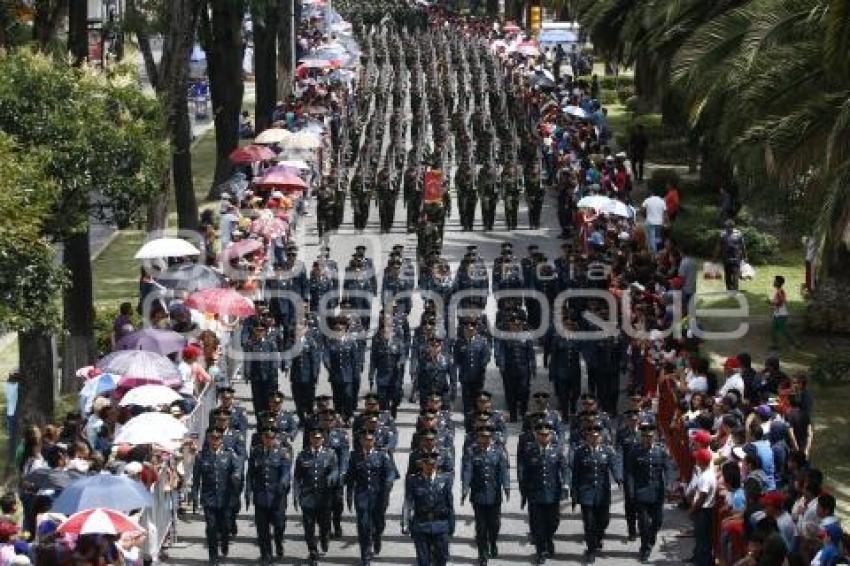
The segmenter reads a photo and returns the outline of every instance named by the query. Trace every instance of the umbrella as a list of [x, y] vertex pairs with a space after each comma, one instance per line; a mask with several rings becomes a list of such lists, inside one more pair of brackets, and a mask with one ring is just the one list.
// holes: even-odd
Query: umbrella
[[186, 339], [180, 334], [171, 330], [166, 330], [149, 328], [145, 328], [131, 333], [123, 337], [116, 345], [118, 350], [143, 350], [155, 352], [165, 355], [180, 351], [186, 345]]
[[126, 512], [136, 509], [151, 507], [154, 502], [152, 494], [145, 488], [143, 484], [124, 475], [100, 474], [76, 480], [66, 487], [54, 502], [50, 510], [68, 515], [81, 511], [97, 508], [108, 508]]
[[164, 405], [171, 405], [173, 402], [182, 400], [182, 396], [172, 389], [163, 385], [149, 384], [134, 388], [127, 392], [122, 398], [119, 404], [121, 406], [127, 406], [134, 405], [142, 407], [154, 407]]
[[515, 24], [511, 23], [508, 24], [507, 24], [503, 27], [503, 31], [509, 33], [513, 33], [521, 31], [521, 28]]
[[33, 491], [50, 490], [58, 492], [64, 489], [71, 484], [73, 480], [82, 476], [79, 472], [50, 468], [41, 468], [30, 472], [22, 477], [22, 482], [31, 484]]
[[201, 251], [190, 243], [180, 238], [159, 238], [147, 242], [138, 251], [135, 255], [135, 259], [153, 259], [171, 257], [179, 257], [199, 255]]
[[533, 74], [531, 78], [531, 82], [533, 86], [537, 86], [541, 88], [553, 88], [556, 84], [553, 77], [552, 79], [543, 72], [538, 71]]
[[57, 532], [63, 535], [69, 534], [73, 535], [100, 534], [116, 535], [120, 533], [144, 530], [140, 525], [121, 512], [110, 509], [94, 508], [74, 514], [58, 527]]
[[201, 311], [217, 313], [223, 316], [247, 317], [255, 314], [255, 309], [252, 301], [235, 290], [229, 289], [211, 289], [213, 290], [200, 291], [189, 296], [186, 302], [187, 306]]
[[340, 65], [335, 65], [333, 59], [305, 59], [298, 65], [298, 69], [304, 68], [311, 69], [326, 69], [334, 67]]
[[274, 158], [276, 154], [268, 148], [262, 145], [250, 145], [238, 148], [232, 152], [229, 156], [230, 161], [235, 164], [250, 164], [256, 162], [270, 160]]
[[236, 257], [241, 257], [255, 252], [263, 248], [263, 244], [260, 240], [254, 239], [247, 239], [231, 243], [224, 251], [224, 259], [229, 260]]
[[601, 207], [600, 212], [625, 218], [632, 218], [634, 215], [633, 209], [623, 202], [615, 199], [612, 199]]
[[322, 146], [322, 141], [320, 136], [312, 132], [299, 131], [291, 137], [283, 142], [282, 147], [289, 149], [314, 149]]
[[151, 444], [160, 444], [165, 445], [183, 438], [188, 432], [186, 425], [169, 414], [156, 412], [147, 412], [128, 420], [115, 436], [114, 443], [119, 444], [124, 443], [132, 445]]
[[605, 206], [612, 200], [608, 197], [597, 195], [589, 195], [591, 196], [586, 196], [579, 200], [577, 204], [578, 208], [592, 208], [597, 210], [601, 210]]
[[82, 388], [78, 395], [78, 401], [82, 413], [87, 413], [91, 411], [94, 399], [102, 394], [115, 390], [118, 386], [120, 376], [114, 375], [110, 373], [103, 373], [87, 381]]
[[528, 57], [536, 57], [540, 56], [540, 52], [539, 48], [533, 45], [529, 44], [524, 44], [518, 46], [516, 50], [519, 53]]
[[290, 190], [294, 189], [303, 190], [307, 188], [307, 183], [297, 176], [287, 171], [276, 168], [271, 168], [264, 176], [258, 180], [254, 181], [254, 184], [263, 187], [271, 187]]
[[298, 159], [287, 159], [285, 160], [278, 161], [278, 165], [284, 167], [300, 170], [309, 170], [310, 166], [304, 160]]
[[121, 350], [109, 354], [97, 362], [97, 367], [106, 372], [124, 376], [119, 381], [119, 387], [125, 387], [133, 383], [140, 385], [147, 383], [157, 383], [169, 386], [181, 384], [181, 373], [170, 359], [158, 353], [141, 350]]
[[577, 106], [569, 105], [563, 108], [565, 113], [574, 117], [583, 119], [588, 117], [587, 111]]
[[224, 275], [213, 269], [207, 266], [195, 264], [184, 264], [163, 272], [156, 277], [156, 281], [168, 289], [180, 289], [192, 292], [197, 290], [209, 288], [219, 288], [226, 285], [226, 279]]
[[281, 237], [287, 234], [289, 230], [289, 223], [282, 219], [273, 217], [260, 217], [253, 221], [251, 227], [251, 232], [258, 234], [271, 239]]
[[268, 128], [254, 138], [254, 143], [259, 144], [270, 144], [281, 143], [289, 137], [293, 135], [289, 130], [282, 128]]

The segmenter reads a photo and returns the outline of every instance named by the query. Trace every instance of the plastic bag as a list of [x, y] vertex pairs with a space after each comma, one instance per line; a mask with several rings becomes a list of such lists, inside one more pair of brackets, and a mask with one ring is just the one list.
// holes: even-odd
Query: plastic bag
[[740, 279], [750, 280], [754, 279], [756, 274], [755, 270], [752, 265], [745, 261], [742, 261], [740, 269]]

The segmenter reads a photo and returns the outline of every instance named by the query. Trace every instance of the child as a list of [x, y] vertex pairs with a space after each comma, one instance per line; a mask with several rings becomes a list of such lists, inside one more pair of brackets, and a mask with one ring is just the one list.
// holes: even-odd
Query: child
[[789, 313], [787, 306], [787, 297], [783, 287], [786, 279], [781, 275], [777, 275], [774, 280], [773, 286], [775, 290], [772, 298], [767, 302], [771, 305], [773, 312], [771, 330], [772, 349], [779, 350], [779, 344], [778, 339], [780, 335], [784, 336], [790, 345], [797, 347], [787, 328]]

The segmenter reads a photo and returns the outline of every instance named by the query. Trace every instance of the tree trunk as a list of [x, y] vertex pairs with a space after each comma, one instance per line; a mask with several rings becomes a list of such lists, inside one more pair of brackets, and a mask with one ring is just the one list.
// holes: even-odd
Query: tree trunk
[[80, 0], [74, 0], [69, 3], [68, 42], [68, 48], [72, 55], [75, 66], [80, 66], [88, 57], [88, 14], [87, 10], [89, 2]]
[[68, 11], [68, 0], [36, 0], [34, 4], [33, 37], [40, 49], [46, 50], [51, 42], [55, 40], [58, 28], [63, 16]]
[[499, 13], [499, 0], [486, 0], [486, 12], [487, 16], [494, 18], [498, 18], [500, 14]]
[[199, 223], [199, 212], [193, 184], [191, 145], [192, 141], [191, 124], [187, 110], [188, 101], [185, 92], [182, 96], [176, 96], [173, 103], [174, 106], [181, 106], [182, 110], [177, 117], [177, 121], [172, 132], [171, 146], [172, 150], [172, 174], [174, 186], [178, 226], [182, 230], [188, 230], [197, 231]]
[[651, 63], [650, 55], [644, 50], [640, 50], [636, 58], [635, 65], [635, 88], [636, 94], [639, 98], [639, 103], [640, 109], [644, 112], [655, 112], [659, 111], [661, 104], [661, 98], [660, 83], [657, 71]]
[[64, 291], [63, 309], [64, 327], [68, 333], [63, 353], [63, 364], [62, 393], [69, 393], [74, 390], [74, 373], [79, 368], [93, 364], [96, 359], [94, 332], [93, 283], [88, 224], [84, 232], [74, 234], [65, 240], [62, 257], [63, 265], [69, 272], [69, 284]]
[[255, 127], [258, 132], [262, 131], [271, 126], [274, 107], [277, 100], [276, 82], [277, 68], [277, 37], [279, 21], [278, 9], [273, 9], [269, 2], [254, 2], [252, 4], [252, 14], [254, 38], [254, 63], [256, 104], [255, 105]]
[[165, 230], [167, 226], [168, 205], [170, 200], [171, 186], [171, 171], [170, 168], [163, 171], [162, 178], [160, 182], [160, 196], [152, 200], [148, 206], [146, 222], [146, 228], [148, 232], [159, 231]]
[[22, 431], [23, 427], [32, 424], [43, 425], [54, 420], [54, 365], [52, 341], [51, 335], [41, 330], [18, 332], [19, 361], [22, 375], [19, 387], [18, 417], [20, 425], [18, 430]]
[[277, 99], [286, 100], [292, 92], [294, 67], [294, 55], [295, 51], [293, 21], [294, 13], [294, 0], [282, 0], [280, 4], [278, 35], [277, 86]]
[[233, 170], [229, 155], [239, 144], [239, 121], [244, 89], [242, 71], [242, 40], [241, 31], [244, 8], [242, 1], [211, 2], [211, 19], [206, 8], [201, 11], [201, 36], [207, 56], [207, 64], [216, 135], [216, 163], [213, 181], [208, 193], [207, 200], [215, 200], [220, 198], [220, 184], [230, 176]]

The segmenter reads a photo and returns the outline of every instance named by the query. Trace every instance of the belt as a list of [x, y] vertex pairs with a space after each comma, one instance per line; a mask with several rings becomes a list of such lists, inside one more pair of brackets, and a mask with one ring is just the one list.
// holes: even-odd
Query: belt
[[425, 513], [424, 512], [415, 514], [415, 520], [420, 521], [428, 521], [428, 522], [440, 520], [447, 520], [447, 517], [442, 513], [437, 513], [431, 512]]

